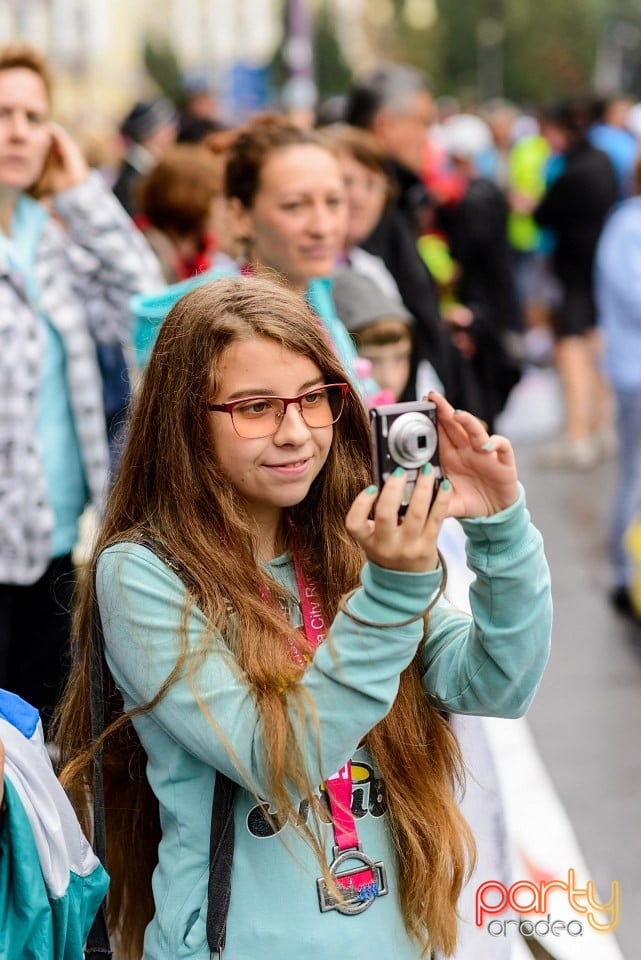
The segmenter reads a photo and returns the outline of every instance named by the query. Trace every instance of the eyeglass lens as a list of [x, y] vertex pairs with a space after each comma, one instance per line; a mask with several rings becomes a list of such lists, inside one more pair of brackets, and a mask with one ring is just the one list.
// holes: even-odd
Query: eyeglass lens
[[[267, 436], [276, 432], [285, 412], [285, 404], [280, 398], [268, 397], [260, 397], [236, 404], [233, 409], [232, 416], [235, 428], [240, 436], [247, 438], [257, 438]], [[329, 426], [338, 419], [342, 411], [344, 400], [341, 388], [329, 386], [316, 389], [307, 393], [300, 398], [298, 405], [303, 419], [308, 427], [315, 428]]]

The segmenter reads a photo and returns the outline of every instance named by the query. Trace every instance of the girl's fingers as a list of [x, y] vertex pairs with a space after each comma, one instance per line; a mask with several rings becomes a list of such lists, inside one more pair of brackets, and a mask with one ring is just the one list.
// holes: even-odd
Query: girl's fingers
[[398, 526], [398, 514], [402, 503], [407, 481], [407, 475], [406, 471], [398, 467], [386, 481], [382, 488], [375, 507], [375, 521], [377, 533], [385, 537], [393, 535]]
[[435, 478], [435, 471], [429, 463], [418, 473], [407, 510], [403, 519], [403, 524], [408, 532], [421, 531], [425, 525], [432, 501]]
[[472, 414], [466, 411], [455, 411], [456, 421], [465, 431], [470, 441], [475, 448], [483, 447], [490, 439], [489, 433], [482, 421]]
[[511, 443], [506, 437], [499, 435], [492, 435], [484, 446], [483, 449], [489, 452], [496, 452], [498, 461], [505, 465], [512, 465], [515, 461], [514, 452]]
[[[372, 485], [358, 495], [351, 507], [346, 518], [346, 526], [351, 535], [363, 543], [363, 538], [372, 534], [374, 530], [382, 536], [390, 536], [396, 529], [398, 525], [398, 514], [403, 498], [406, 482], [406, 472], [398, 467], [383, 485], [377, 500], [378, 487]], [[369, 519], [373, 510], [374, 520]]]
[[[391, 475], [376, 500], [377, 488], [372, 486], [361, 492], [356, 498], [346, 518], [346, 527], [351, 536], [363, 547], [368, 558], [385, 567], [414, 572], [421, 572], [432, 569], [437, 565], [437, 536], [444, 519], [449, 515], [450, 489], [449, 481], [444, 481], [433, 500], [434, 470], [420, 473], [416, 480], [408, 508], [400, 523], [398, 515], [407, 478], [405, 472]], [[369, 518], [373, 511], [374, 519]]]
[[435, 403], [437, 415], [437, 424], [440, 431], [444, 432], [451, 443], [456, 448], [464, 445], [468, 442], [467, 433], [463, 427], [456, 419], [457, 412], [446, 399], [432, 390], [428, 395], [426, 399]]
[[370, 535], [374, 526], [374, 522], [369, 517], [375, 502], [375, 499], [378, 489], [375, 485], [371, 485], [360, 493], [355, 499], [346, 517], [345, 524], [349, 534], [360, 543]]
[[449, 515], [449, 510], [452, 493], [452, 487], [449, 480], [445, 477], [440, 484], [429, 513], [427, 526], [438, 533], [443, 522]]

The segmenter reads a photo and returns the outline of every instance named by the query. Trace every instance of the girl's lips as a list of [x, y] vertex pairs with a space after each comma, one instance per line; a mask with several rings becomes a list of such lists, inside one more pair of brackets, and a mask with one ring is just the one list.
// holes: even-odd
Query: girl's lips
[[281, 464], [264, 464], [268, 469], [284, 476], [298, 476], [305, 473], [311, 461], [310, 458], [308, 458]]

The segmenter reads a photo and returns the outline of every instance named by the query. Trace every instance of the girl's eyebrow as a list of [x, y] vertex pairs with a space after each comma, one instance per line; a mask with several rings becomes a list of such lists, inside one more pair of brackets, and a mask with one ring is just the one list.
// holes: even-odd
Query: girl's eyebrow
[[[230, 394], [226, 402], [236, 399], [247, 397], [278, 396], [283, 396], [272, 389], [268, 388], [253, 388], [249, 389], [243, 389]], [[303, 393], [313, 387], [324, 383], [322, 376], [308, 381], [301, 385], [298, 394]]]

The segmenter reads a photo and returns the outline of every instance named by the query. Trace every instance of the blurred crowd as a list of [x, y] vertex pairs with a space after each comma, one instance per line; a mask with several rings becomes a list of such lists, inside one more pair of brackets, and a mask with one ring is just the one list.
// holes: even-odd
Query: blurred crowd
[[186, 291], [231, 275], [276, 277], [306, 300], [366, 405], [420, 400], [433, 388], [483, 421], [490, 433], [518, 383], [533, 366], [554, 366], [562, 387], [565, 427], [539, 449], [540, 469], [592, 470], [604, 457], [619, 457], [619, 478], [612, 509], [610, 599], [620, 613], [638, 620], [630, 532], [641, 509], [641, 105], [626, 95], [573, 97], [534, 111], [500, 99], [466, 108], [450, 97], [437, 98], [423, 73], [404, 64], [384, 64], [355, 78], [349, 89], [302, 116], [275, 110], [233, 123], [221, 120], [211, 91], [193, 91], [178, 105], [161, 96], [133, 103], [105, 150], [83, 148], [83, 130], [67, 131], [51, 120], [52, 73], [43, 56], [26, 44], [0, 48], [0, 629], [0, 686], [32, 703], [42, 716], [46, 736], [69, 670], [68, 651], [80, 519], [90, 504], [99, 515], [118, 461], [130, 401], [166, 313]]
[[[501, 98], [465, 108], [450, 96], [435, 97], [425, 74], [404, 64], [386, 64], [355, 78], [350, 89], [321, 103], [309, 114], [258, 116], [235, 127], [218, 119], [215, 99], [205, 91], [193, 92], [180, 111], [162, 98], [135, 104], [121, 123], [122, 162], [101, 171], [156, 253], [168, 285], [215, 269], [274, 269], [291, 283], [295, 273], [352, 363], [352, 343], [358, 355], [357, 376], [369, 379], [368, 395], [405, 401], [420, 398], [432, 387], [443, 388], [456, 406], [472, 410], [492, 428], [511, 391], [530, 365], [554, 365], [564, 400], [564, 431], [543, 445], [537, 458], [541, 468], [590, 470], [604, 459], [619, 456], [619, 479], [611, 513], [612, 601], [621, 614], [638, 615], [629, 597], [634, 568], [624, 541], [641, 499], [641, 367], [638, 363], [641, 323], [636, 304], [637, 196], [641, 190], [641, 104], [623, 92], [600, 97], [586, 93], [528, 110]], [[285, 147], [320, 147], [332, 156], [326, 181], [312, 166], [280, 164]], [[125, 383], [124, 364], [114, 367], [118, 384]], [[288, 132], [288, 125], [307, 131], [310, 139]], [[338, 202], [337, 170], [345, 201]], [[294, 247], [305, 264], [292, 263]]]
[[424, 74], [410, 66], [386, 63], [354, 79], [351, 88], [301, 119], [274, 110], [233, 125], [218, 118], [215, 97], [207, 90], [192, 91], [179, 106], [162, 97], [134, 103], [115, 133], [120, 153], [82, 150], [82, 129], [72, 134], [50, 122], [51, 71], [39, 52], [21, 43], [4, 49], [0, 58], [0, 236], [3, 350], [0, 389], [13, 416], [3, 417], [0, 576], [0, 682], [50, 713], [65, 675], [68, 619], [33, 598], [50, 597], [54, 581], [68, 611], [78, 520], [89, 500], [99, 509], [106, 479], [115, 468], [130, 395], [168, 308], [192, 285], [236, 273], [276, 274], [307, 298], [368, 403], [418, 400], [433, 388], [442, 389], [456, 407], [472, 410], [492, 430], [515, 385], [531, 365], [554, 364], [562, 387], [565, 411], [564, 430], [539, 450], [540, 467], [590, 470], [604, 457], [620, 456], [619, 482], [613, 504], [611, 600], [621, 613], [638, 616], [631, 599], [632, 561], [624, 539], [641, 505], [641, 180], [641, 106], [625, 95], [573, 97], [533, 112], [501, 99], [464, 109], [451, 97], [436, 98]]

